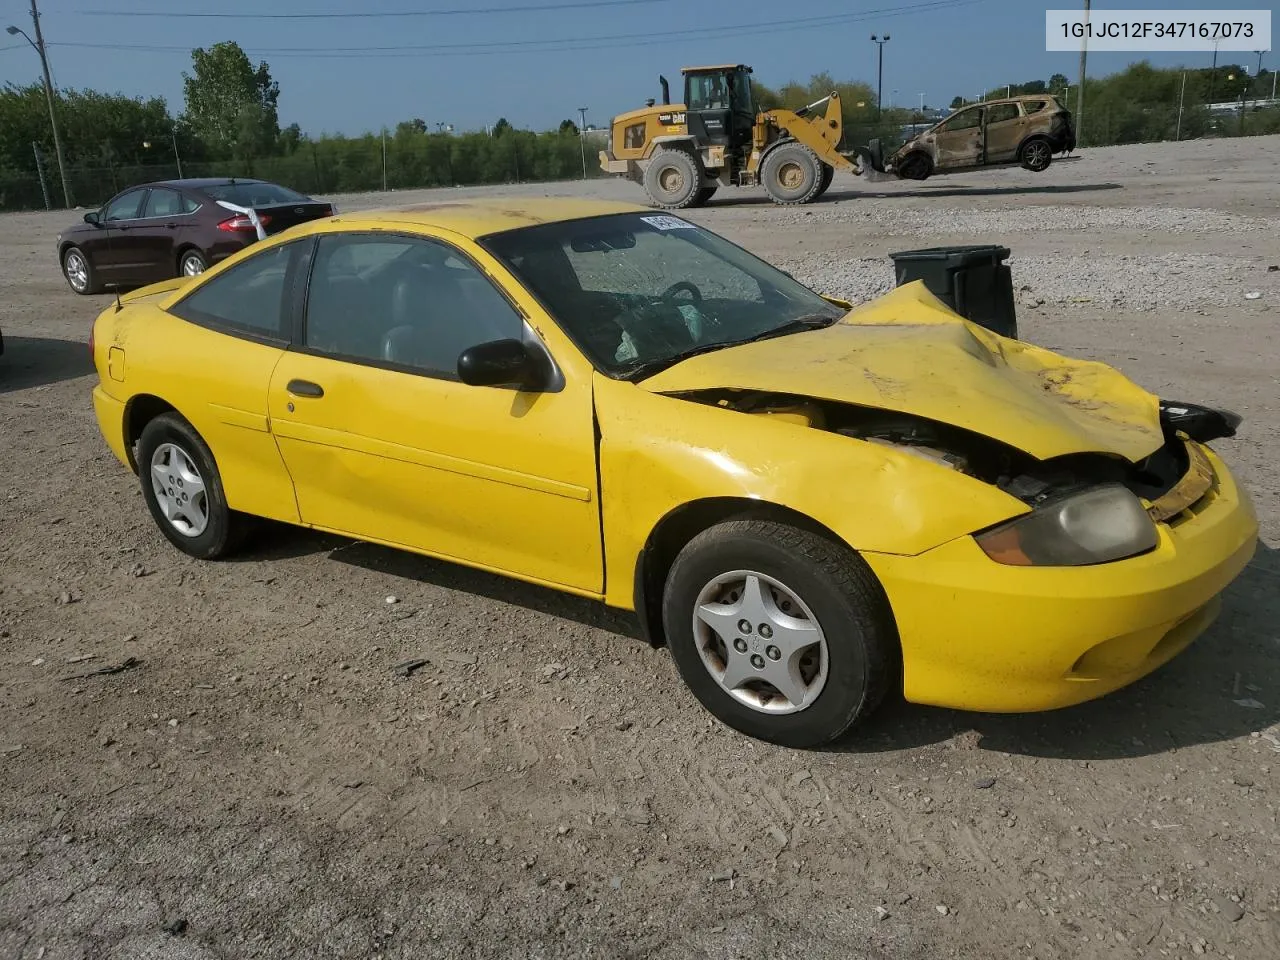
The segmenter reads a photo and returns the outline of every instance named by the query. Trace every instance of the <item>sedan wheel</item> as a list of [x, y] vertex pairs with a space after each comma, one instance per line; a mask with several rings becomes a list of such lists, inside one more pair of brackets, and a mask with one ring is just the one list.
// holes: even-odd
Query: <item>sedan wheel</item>
[[76, 247], [72, 247], [65, 252], [63, 259], [64, 275], [71, 289], [78, 294], [86, 295], [98, 292], [98, 287], [93, 269], [83, 251]]
[[876, 708], [893, 682], [901, 659], [895, 622], [883, 589], [863, 560], [845, 546], [815, 533], [770, 520], [728, 520], [697, 535], [680, 552], [668, 573], [663, 596], [663, 625], [670, 652], [685, 683], [703, 705], [728, 726], [760, 739], [792, 747], [815, 747], [834, 741]]
[[1040, 172], [1049, 167], [1052, 161], [1052, 147], [1046, 140], [1036, 139], [1028, 142], [1023, 147], [1021, 163], [1024, 168], [1033, 172]]
[[196, 251], [189, 251], [183, 255], [180, 264], [180, 271], [183, 276], [190, 277], [197, 276], [203, 273], [207, 267], [206, 262], [202, 255]]

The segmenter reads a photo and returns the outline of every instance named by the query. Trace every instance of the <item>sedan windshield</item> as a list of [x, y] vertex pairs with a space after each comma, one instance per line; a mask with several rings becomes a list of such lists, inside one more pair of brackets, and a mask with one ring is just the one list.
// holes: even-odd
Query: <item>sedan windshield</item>
[[724, 239], [675, 216], [637, 213], [576, 220], [514, 230], [487, 237], [481, 242], [515, 273], [601, 371], [618, 378], [640, 379], [697, 353], [830, 324], [845, 313], [784, 273]]

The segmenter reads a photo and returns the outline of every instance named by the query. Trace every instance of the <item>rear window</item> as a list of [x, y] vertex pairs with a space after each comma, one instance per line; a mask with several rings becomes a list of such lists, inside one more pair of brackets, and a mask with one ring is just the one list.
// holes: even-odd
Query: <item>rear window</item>
[[244, 182], [203, 187], [201, 191], [216, 200], [224, 200], [239, 206], [252, 207], [281, 203], [290, 203], [308, 200], [306, 196], [276, 184], [261, 182]]

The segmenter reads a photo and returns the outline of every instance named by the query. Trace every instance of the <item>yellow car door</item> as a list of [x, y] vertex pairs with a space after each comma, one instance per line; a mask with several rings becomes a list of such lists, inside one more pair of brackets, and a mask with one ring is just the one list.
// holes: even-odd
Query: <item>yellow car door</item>
[[[270, 390], [272, 427], [293, 481], [303, 523], [360, 538], [396, 545], [592, 595], [603, 592], [603, 575], [591, 378], [563, 376], [514, 302], [465, 253], [442, 240], [381, 232], [323, 234], [318, 238], [298, 341], [276, 368]], [[456, 369], [461, 352], [478, 344], [508, 339], [525, 340], [556, 372], [545, 390], [471, 386], [461, 383]]]

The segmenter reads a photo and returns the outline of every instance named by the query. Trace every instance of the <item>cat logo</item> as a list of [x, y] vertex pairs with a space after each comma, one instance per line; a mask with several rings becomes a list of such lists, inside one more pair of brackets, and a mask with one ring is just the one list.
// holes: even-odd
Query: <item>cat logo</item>
[[685, 112], [668, 112], [666, 113], [660, 113], [658, 117], [658, 121], [661, 125], [670, 126], [685, 125], [687, 117]]

